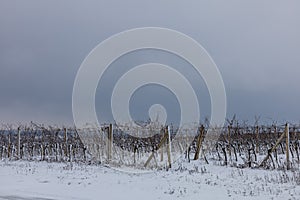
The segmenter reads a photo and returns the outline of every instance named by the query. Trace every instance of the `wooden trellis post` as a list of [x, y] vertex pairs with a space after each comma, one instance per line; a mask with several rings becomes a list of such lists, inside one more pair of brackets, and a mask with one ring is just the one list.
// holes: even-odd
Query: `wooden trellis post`
[[200, 131], [197, 141], [196, 154], [195, 152], [194, 160], [198, 160], [199, 158], [200, 152], [201, 146], [202, 148], [202, 143], [204, 136], [205, 129], [203, 125], [201, 125], [200, 130]]
[[260, 167], [264, 165], [263, 164], [269, 159], [270, 156], [271, 158], [271, 154], [277, 147], [283, 139], [285, 136], [286, 138], [286, 157], [287, 165], [287, 169], [290, 169], [289, 151], [289, 125], [290, 124], [286, 123], [285, 128], [285, 130], [275, 144], [268, 152], [268, 154], [261, 163], [260, 166]]
[[188, 137], [188, 133], [186, 129], [185, 132], [186, 133], [185, 136], [186, 152], [186, 160], [187, 158], [190, 163], [189, 154], [189, 148]]
[[20, 127], [18, 127], [17, 143], [17, 157], [19, 160], [21, 156], [19, 155], [21, 154], [20, 151]]
[[170, 128], [168, 125], [166, 129], [168, 136], [167, 151], [168, 158], [169, 168], [171, 168], [171, 161], [172, 163], [171, 158], [171, 135]]
[[[159, 149], [161, 148], [164, 143], [168, 140], [169, 140], [168, 143], [167, 152], [168, 156], [169, 168], [171, 167], [171, 139], [170, 132], [168, 127], [166, 127], [164, 133], [163, 137], [157, 147]], [[147, 167], [150, 162], [154, 156], [154, 152], [155, 154], [154, 150], [149, 157], [144, 165], [144, 167]]]
[[11, 151], [10, 153], [11, 149], [11, 133], [9, 133], [8, 136], [8, 141], [7, 154], [8, 158], [10, 158]]
[[290, 151], [289, 148], [290, 141], [289, 132], [289, 124], [287, 123], [285, 127], [286, 139], [286, 158], [287, 166], [287, 170], [289, 170], [291, 166], [290, 166], [289, 151]]
[[108, 139], [107, 143], [108, 149], [107, 155], [108, 161], [110, 161], [112, 157], [112, 151], [113, 135], [113, 128], [112, 124], [109, 125], [108, 134]]

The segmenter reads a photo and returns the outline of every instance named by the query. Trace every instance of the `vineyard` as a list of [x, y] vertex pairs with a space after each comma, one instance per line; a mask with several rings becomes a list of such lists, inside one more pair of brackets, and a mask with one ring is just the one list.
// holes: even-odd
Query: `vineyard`
[[[88, 128], [79, 130], [73, 127], [68, 127], [46, 126], [33, 123], [29, 125], [23, 126], [3, 125], [0, 131], [0, 160], [30, 160], [54, 162], [76, 162], [85, 163], [108, 164], [112, 166], [129, 166], [142, 169], [148, 168], [167, 169], [172, 167], [172, 163], [178, 159], [184, 160], [186, 162], [201, 159], [207, 163], [212, 163], [217, 165], [244, 168], [285, 169], [299, 169], [300, 161], [299, 153], [300, 149], [300, 127], [295, 125], [280, 125], [260, 126], [241, 125], [237, 122], [232, 122], [221, 128], [215, 128], [208, 134], [208, 129], [206, 125], [201, 125], [196, 129], [189, 129], [181, 130], [172, 126], [162, 127], [153, 127], [149, 129], [133, 130], [127, 127], [128, 132], [124, 131], [124, 127], [121, 128], [111, 124]], [[182, 134], [178, 137], [175, 136], [180, 132]], [[148, 137], [137, 137], [148, 135]]]

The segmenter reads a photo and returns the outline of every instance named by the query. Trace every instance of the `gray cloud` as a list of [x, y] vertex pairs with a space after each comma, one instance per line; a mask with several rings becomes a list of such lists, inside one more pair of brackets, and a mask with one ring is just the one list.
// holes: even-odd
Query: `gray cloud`
[[299, 90], [300, 58], [300, 3], [296, 1], [240, 1], [178, 2], [170, 1], [144, 2], [136, 0], [132, 1], [63, 1], [30, 1], [1, 1], [0, 8], [0, 122], [30, 121], [31, 120], [54, 123], [72, 123], [72, 112], [71, 107], [72, 89], [77, 70], [85, 57], [97, 44], [113, 34], [131, 28], [147, 26], [158, 26], [178, 30], [192, 37], [204, 46], [217, 64], [223, 76], [228, 96], [228, 115], [238, 114], [241, 119], [249, 119], [257, 115], [276, 120], [284, 120], [299, 121], [299, 111], [300, 94]]

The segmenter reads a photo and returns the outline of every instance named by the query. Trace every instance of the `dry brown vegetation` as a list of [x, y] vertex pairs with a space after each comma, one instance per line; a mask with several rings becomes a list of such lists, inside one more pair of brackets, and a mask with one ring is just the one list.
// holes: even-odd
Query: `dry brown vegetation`
[[[123, 165], [138, 165], [142, 163], [153, 153], [157, 160], [164, 160], [164, 154], [158, 147], [163, 138], [165, 127], [160, 129], [150, 137], [146, 138], [135, 137], [116, 128], [111, 131], [112, 137], [112, 141], [108, 140], [109, 132], [109, 125], [78, 130], [73, 127], [68, 127], [46, 126], [32, 123], [29, 125], [3, 125], [0, 131], [0, 159], [43, 160], [53, 162], [82, 162], [113, 163]], [[299, 168], [300, 134], [300, 127], [295, 125], [289, 125], [289, 134], [290, 138], [288, 147], [285, 139], [280, 141], [272, 153], [271, 150], [285, 130], [285, 125], [258, 126], [260, 125], [251, 126], [246, 124], [241, 125], [237, 122], [231, 122], [226, 126], [217, 130], [221, 132], [213, 141], [202, 143], [207, 132], [207, 128], [201, 125], [196, 133], [189, 134], [193, 142], [187, 146], [184, 142], [186, 138], [182, 138], [183, 144], [172, 143], [172, 152], [176, 151], [183, 155], [187, 161], [200, 158], [206, 162], [210, 162], [239, 167], [262, 167], [268, 169], [277, 169], [286, 168], [287, 163], [286, 158], [286, 151], [289, 150], [291, 169]], [[171, 142], [175, 135], [177, 129], [171, 127]], [[265, 163], [261, 163], [263, 158], [269, 155]], [[161, 144], [163, 149], [166, 144]], [[113, 144], [109, 148], [109, 142]], [[203, 131], [201, 136], [201, 126]]]

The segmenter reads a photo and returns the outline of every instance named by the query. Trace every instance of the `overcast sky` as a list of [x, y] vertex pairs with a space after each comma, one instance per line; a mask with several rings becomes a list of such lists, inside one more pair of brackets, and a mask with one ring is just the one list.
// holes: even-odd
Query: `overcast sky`
[[[72, 123], [72, 89], [76, 74], [83, 60], [94, 47], [109, 36], [128, 29], [149, 26], [163, 27], [177, 30], [190, 36], [200, 43], [209, 53], [219, 68], [226, 87], [228, 106], [228, 118], [235, 114], [242, 120], [253, 120], [254, 116], [261, 116], [263, 120], [267, 120], [282, 122], [286, 120], [300, 122], [300, 77], [300, 1], [276, 1], [272, 0], [230, 1], [174, 1], [142, 1], [138, 0], [130, 1], [35, 1], [29, 0], [25, 1], [3, 0], [0, 5], [0, 123], [37, 121], [44, 123], [57, 124]], [[151, 61], [155, 58], [175, 65], [181, 62], [169, 55], [164, 55], [160, 58], [157, 52], [141, 52], [125, 59], [121, 65], [145, 61]], [[103, 87], [98, 89], [96, 101], [98, 109], [105, 113], [108, 90], [112, 83], [106, 82]], [[204, 115], [209, 115], [209, 96], [205, 90], [199, 89], [198, 98], [208, 99], [202, 101]], [[136, 94], [132, 101], [137, 107], [146, 93], [155, 96], [153, 89], [145, 88]], [[178, 113], [176, 100], [171, 100], [172, 94], [162, 100], [173, 112]], [[147, 114], [145, 108], [139, 108], [134, 115], [138, 118]], [[156, 96], [153, 101], [147, 97], [142, 105], [146, 106], [157, 101]], [[112, 76], [119, 73], [116, 65], [107, 77]], [[157, 94], [163, 95], [169, 93], [163, 89], [157, 89]], [[197, 81], [192, 84], [197, 86]]]

